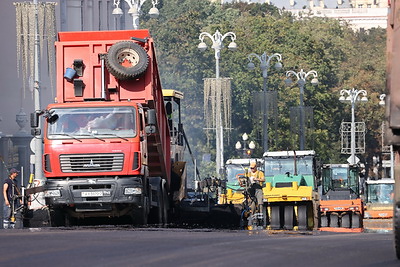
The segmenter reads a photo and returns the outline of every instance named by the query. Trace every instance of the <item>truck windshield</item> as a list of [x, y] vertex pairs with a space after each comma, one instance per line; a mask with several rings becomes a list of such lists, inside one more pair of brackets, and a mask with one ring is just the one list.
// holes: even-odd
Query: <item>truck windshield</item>
[[367, 202], [370, 203], [374, 203], [389, 204], [393, 203], [393, 196], [394, 184], [368, 184], [368, 189], [367, 187], [368, 193], [368, 198]]
[[245, 172], [245, 168], [241, 165], [226, 165], [227, 177], [227, 182], [230, 183], [235, 184], [239, 184], [239, 177], [241, 176], [245, 176], [246, 170]]
[[135, 117], [136, 111], [134, 107], [120, 107], [116, 108], [108, 107], [89, 107], [87, 108], [63, 108], [50, 110], [52, 116], [57, 115], [58, 119], [48, 124], [48, 139], [67, 139], [76, 138], [80, 139], [89, 138], [120, 138], [135, 137], [136, 135]]
[[[294, 175], [294, 157], [288, 158], [265, 158], [265, 176], [272, 177], [278, 175], [289, 173], [290, 175]], [[297, 174], [308, 175], [313, 175], [313, 161], [311, 157], [299, 157], [296, 159], [297, 165]]]
[[348, 188], [349, 186], [349, 181], [348, 168], [346, 167], [334, 167], [336, 168], [332, 168], [332, 185], [334, 189]]

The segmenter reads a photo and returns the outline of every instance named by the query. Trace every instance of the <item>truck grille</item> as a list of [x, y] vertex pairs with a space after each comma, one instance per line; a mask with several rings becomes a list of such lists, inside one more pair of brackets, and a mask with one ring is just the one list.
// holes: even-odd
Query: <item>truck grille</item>
[[124, 158], [124, 154], [121, 153], [117, 154], [86, 154], [64, 155], [60, 155], [60, 163], [62, 172], [68, 173], [81, 172], [99, 172], [122, 171]]

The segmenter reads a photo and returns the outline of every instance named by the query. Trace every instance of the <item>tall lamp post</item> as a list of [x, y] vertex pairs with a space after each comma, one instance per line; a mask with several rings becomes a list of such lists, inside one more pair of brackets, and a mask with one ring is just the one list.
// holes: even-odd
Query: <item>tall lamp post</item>
[[[237, 44], [235, 43], [236, 37], [235, 33], [231, 32], [227, 32], [223, 36], [218, 29], [212, 36], [209, 32], [204, 32], [200, 33], [199, 38], [200, 42], [197, 48], [201, 51], [205, 51], [207, 48], [207, 44], [203, 41], [207, 36], [212, 42], [211, 48], [215, 49], [216, 71], [216, 78], [219, 79], [220, 77], [219, 63], [221, 50], [223, 47], [223, 42], [225, 38], [230, 37], [231, 41], [228, 46], [228, 49], [234, 51], [237, 49]], [[223, 133], [222, 116], [221, 112], [215, 116], [216, 120], [216, 169], [218, 174], [223, 174], [224, 161], [223, 152], [224, 154], [223, 139]], [[221, 103], [216, 103], [216, 105], [221, 105]]]
[[275, 58], [277, 61], [274, 66], [276, 70], [281, 70], [282, 66], [281, 62], [282, 58], [281, 54], [276, 53], [272, 55], [267, 55], [265, 51], [261, 56], [254, 53], [249, 54], [248, 57], [249, 62], [248, 65], [248, 69], [252, 70], [255, 68], [255, 64], [252, 62], [252, 58], [256, 58], [259, 60], [263, 78], [263, 104], [264, 108], [263, 113], [263, 148], [264, 152], [269, 151], [268, 142], [268, 117], [267, 96], [267, 92], [268, 86], [267, 82], [268, 76], [268, 72], [270, 65], [271, 60]]
[[297, 84], [299, 85], [300, 91], [300, 109], [299, 130], [300, 138], [299, 136], [300, 142], [300, 150], [304, 150], [305, 143], [304, 122], [304, 86], [308, 77], [312, 76], [311, 84], [315, 86], [319, 84], [318, 79], [317, 80], [318, 75], [316, 71], [312, 70], [306, 73], [301, 68], [300, 72], [295, 72], [291, 70], [286, 72], [286, 76], [287, 78], [285, 81], [286, 86], [290, 86], [291, 85], [293, 81], [291, 77], [292, 76], [294, 76], [297, 80]]
[[[340, 91], [340, 95], [339, 101], [344, 102], [349, 101], [351, 104], [351, 110], [352, 114], [351, 121], [351, 157], [349, 161], [350, 164], [355, 164], [357, 163], [355, 155], [355, 108], [356, 102], [360, 101], [363, 102], [367, 102], [368, 100], [366, 96], [367, 96], [367, 92], [364, 90], [358, 90], [353, 88], [350, 90], [346, 90], [344, 89]], [[360, 95], [362, 95], [361, 99]]]
[[247, 132], [246, 134], [245, 132], [242, 136], [243, 143], [243, 147], [242, 145], [240, 141], [239, 141], [235, 144], [235, 148], [238, 150], [243, 150], [243, 155], [249, 157], [251, 156], [251, 152], [255, 149], [255, 145], [254, 141], [250, 141], [250, 142], [247, 146], [248, 138]]
[[[390, 145], [390, 175], [391, 179], [394, 179], [394, 156], [393, 145]], [[379, 105], [384, 106], [385, 106], [386, 103], [385, 102], [386, 94], [382, 94], [379, 96], [380, 102], [379, 100]]]
[[212, 35], [207, 32], [204, 32], [200, 33], [199, 38], [200, 42], [198, 46], [199, 51], [204, 51], [207, 49], [207, 45], [204, 41], [204, 38], [207, 37], [212, 40], [212, 47], [215, 51], [216, 67], [216, 78], [220, 78], [219, 69], [220, 52], [223, 47], [223, 40], [228, 37], [230, 37], [231, 41], [227, 48], [235, 52], [237, 48], [237, 44], [235, 43], [236, 37], [235, 33], [231, 32], [228, 32], [223, 35], [221, 34], [219, 30], [215, 30], [217, 31]]
[[[133, 26], [134, 30], [139, 29], [139, 16], [141, 9], [142, 6], [146, 0], [124, 0], [129, 6], [128, 15], [129, 13], [132, 17], [133, 21]], [[113, 9], [112, 14], [116, 16], [117, 17], [119, 17], [123, 15], [123, 11], [120, 7], [120, 0], [114, 0], [113, 4], [115, 8]], [[158, 5], [158, 0], [152, 0], [152, 5], [154, 6], [150, 9], [149, 14], [151, 18], [157, 18], [159, 15], [159, 11], [156, 7], [157, 3]]]

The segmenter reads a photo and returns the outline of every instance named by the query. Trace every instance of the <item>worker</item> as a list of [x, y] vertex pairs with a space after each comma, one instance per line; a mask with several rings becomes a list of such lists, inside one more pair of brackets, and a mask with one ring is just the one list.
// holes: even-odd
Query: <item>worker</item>
[[16, 178], [18, 176], [19, 172], [19, 171], [14, 168], [12, 168], [9, 172], [9, 177], [4, 180], [3, 189], [4, 206], [3, 211], [3, 228], [5, 229], [10, 228], [14, 228], [15, 224], [15, 220], [11, 220], [13, 210], [14, 210], [18, 207], [20, 202], [19, 202], [17, 198], [19, 191]]
[[[256, 205], [258, 205], [259, 211], [260, 212], [264, 211], [263, 210], [263, 193], [262, 188], [265, 181], [264, 174], [261, 170], [257, 170], [257, 163], [255, 162], [251, 162], [250, 165], [250, 170], [247, 175], [248, 175], [250, 182], [250, 187], [249, 192], [252, 199], [251, 209], [254, 215], [256, 209]], [[255, 202], [254, 200], [256, 200], [256, 204]]]

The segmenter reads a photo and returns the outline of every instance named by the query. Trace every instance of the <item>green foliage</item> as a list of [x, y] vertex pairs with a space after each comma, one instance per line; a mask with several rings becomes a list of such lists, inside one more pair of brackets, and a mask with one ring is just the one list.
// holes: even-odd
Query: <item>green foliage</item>
[[[385, 47], [386, 37], [384, 29], [354, 32], [346, 25], [334, 19], [322, 18], [309, 18], [295, 19], [291, 14], [266, 4], [252, 4], [240, 3], [225, 5], [213, 4], [208, 1], [188, 0], [171, 0], [161, 4], [159, 20], [143, 20], [141, 27], [148, 27], [155, 39], [159, 66], [164, 88], [173, 88], [185, 93], [183, 112], [184, 127], [196, 157], [199, 161], [204, 153], [215, 153], [215, 140], [207, 141], [204, 129], [203, 106], [203, 78], [215, 77], [215, 59], [210, 40], [205, 40], [209, 47], [205, 52], [198, 52], [199, 34], [204, 31], [212, 34], [218, 29], [223, 34], [229, 31], [236, 33], [238, 49], [235, 53], [225, 48], [221, 51], [220, 69], [221, 77], [232, 77], [232, 118], [233, 128], [229, 134], [225, 130], [225, 159], [240, 156], [233, 146], [246, 131], [257, 146], [254, 155], [262, 157], [261, 141], [262, 122], [253, 122], [252, 104], [253, 93], [262, 91], [263, 81], [258, 62], [254, 61], [256, 69], [252, 71], [247, 70], [248, 56], [252, 52], [260, 55], [265, 52], [269, 55], [276, 53], [282, 54], [284, 70], [278, 71], [270, 68], [268, 74], [268, 89], [278, 91], [278, 137], [269, 150], [298, 149], [298, 137], [290, 131], [289, 108], [299, 105], [299, 89], [297, 85], [285, 88], [285, 72], [291, 70], [298, 72], [302, 69], [306, 72], [314, 69], [318, 74], [319, 86], [313, 87], [308, 79], [304, 89], [304, 97], [305, 105], [314, 107], [314, 123], [313, 144], [307, 143], [306, 149], [315, 149], [322, 160], [326, 162], [345, 160], [349, 155], [341, 155], [339, 127], [342, 121], [350, 121], [351, 117], [350, 105], [338, 102], [340, 89], [366, 89], [370, 101], [365, 105], [358, 105], [356, 109], [356, 121], [366, 121], [367, 129], [366, 139], [367, 152], [364, 156], [367, 161], [381, 149], [381, 124], [383, 116], [383, 108], [378, 106], [379, 96], [385, 90]], [[202, 175], [211, 175], [209, 164], [203, 163], [207, 172]], [[224, 42], [226, 47], [229, 42], [228, 37]], [[270, 139], [276, 135], [271, 130]]]

